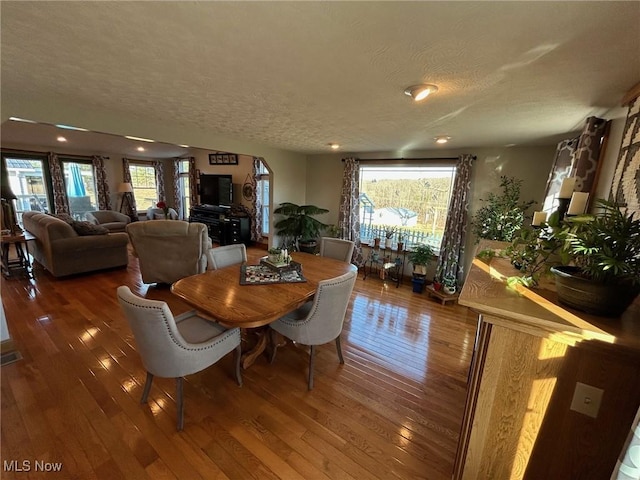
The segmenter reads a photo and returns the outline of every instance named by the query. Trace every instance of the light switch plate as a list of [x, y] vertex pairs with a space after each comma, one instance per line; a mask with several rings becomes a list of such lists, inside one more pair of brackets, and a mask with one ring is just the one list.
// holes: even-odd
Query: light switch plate
[[597, 417], [601, 402], [604, 390], [583, 383], [577, 382], [570, 408], [570, 409], [593, 418]]

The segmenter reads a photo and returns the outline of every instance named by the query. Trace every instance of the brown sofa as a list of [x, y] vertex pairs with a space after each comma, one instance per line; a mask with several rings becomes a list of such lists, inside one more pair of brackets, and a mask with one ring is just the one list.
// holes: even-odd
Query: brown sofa
[[128, 262], [128, 235], [124, 233], [118, 233], [79, 235], [71, 224], [51, 215], [30, 211], [23, 214], [22, 219], [24, 228], [37, 238], [28, 247], [35, 260], [39, 263], [53, 275], [58, 277], [116, 267], [126, 266]]

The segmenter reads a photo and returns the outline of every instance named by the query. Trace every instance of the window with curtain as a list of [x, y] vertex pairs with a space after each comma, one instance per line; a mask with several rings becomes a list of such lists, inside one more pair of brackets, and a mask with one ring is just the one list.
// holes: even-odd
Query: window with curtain
[[5, 158], [8, 177], [7, 179], [12, 191], [16, 196], [15, 204], [18, 221], [21, 222], [22, 213], [26, 211], [37, 211], [45, 213], [52, 213], [51, 183], [48, 177], [48, 168], [45, 155], [4, 153], [1, 155]]
[[67, 158], [59, 156], [61, 162], [65, 188], [69, 207], [69, 214], [75, 219], [80, 221], [85, 220], [85, 213], [98, 209], [97, 193], [94, 168], [91, 159], [83, 160]]
[[447, 164], [406, 166], [382, 165], [360, 165], [360, 236], [362, 243], [366, 244], [376, 237], [384, 239], [389, 233], [394, 244], [401, 240], [408, 246], [425, 243], [431, 246], [439, 253], [446, 222], [448, 206], [451, 197], [453, 181], [455, 177], [455, 163]]
[[190, 192], [189, 159], [185, 159], [178, 162], [178, 184], [179, 194], [181, 198], [181, 212], [179, 212], [180, 218], [188, 219], [191, 205]]
[[155, 207], [159, 200], [158, 185], [157, 187], [155, 168], [150, 164], [130, 162], [129, 168], [131, 177], [131, 182], [136, 203], [136, 206], [139, 211], [145, 210], [151, 207]]
[[262, 236], [269, 236], [270, 232], [269, 224], [270, 202], [270, 179], [269, 172], [264, 163], [260, 161], [260, 167], [258, 172], [257, 193], [258, 201], [261, 207], [262, 218]]

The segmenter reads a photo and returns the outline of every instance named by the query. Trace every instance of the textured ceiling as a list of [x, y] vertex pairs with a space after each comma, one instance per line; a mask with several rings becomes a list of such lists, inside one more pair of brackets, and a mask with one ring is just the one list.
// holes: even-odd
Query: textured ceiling
[[[578, 130], [589, 115], [600, 115], [619, 104], [622, 97], [640, 78], [640, 2], [244, 2], [184, 2], [1, 2], [2, 97], [65, 101], [76, 107], [184, 129], [192, 128], [307, 154], [327, 152], [329, 142], [338, 142], [345, 152], [390, 151], [435, 148], [434, 136], [451, 135], [450, 148], [548, 144], [567, 132]], [[440, 91], [422, 103], [414, 103], [402, 93], [407, 86], [423, 82], [438, 84]], [[10, 132], [3, 129], [3, 141], [11, 141]], [[2, 111], [4, 118], [15, 113]]]

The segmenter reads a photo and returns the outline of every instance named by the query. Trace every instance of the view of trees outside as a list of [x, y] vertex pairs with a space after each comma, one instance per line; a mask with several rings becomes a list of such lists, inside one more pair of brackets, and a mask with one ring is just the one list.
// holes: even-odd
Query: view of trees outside
[[157, 185], [156, 183], [155, 170], [153, 166], [139, 165], [130, 164], [130, 171], [132, 187], [134, 191], [134, 196], [137, 210], [145, 210], [151, 207], [155, 208], [158, 201]]
[[399, 235], [407, 246], [416, 243], [427, 243], [438, 249], [442, 239], [455, 171], [454, 166], [432, 167], [405, 167], [361, 166], [360, 190], [361, 234], [363, 241], [376, 237], [385, 238], [385, 232], [396, 226], [392, 238], [394, 243], [400, 240]]

